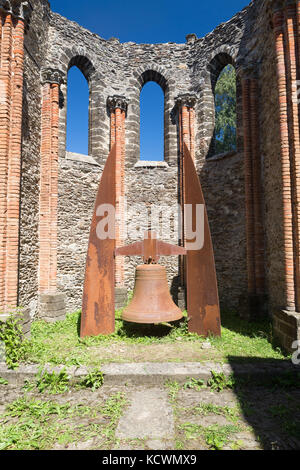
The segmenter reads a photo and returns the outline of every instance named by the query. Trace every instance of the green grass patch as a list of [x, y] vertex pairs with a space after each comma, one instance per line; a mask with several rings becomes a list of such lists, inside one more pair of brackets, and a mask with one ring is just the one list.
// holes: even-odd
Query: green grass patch
[[213, 450], [222, 450], [225, 445], [230, 442], [234, 435], [240, 431], [241, 427], [237, 425], [231, 424], [220, 426], [222, 425], [215, 425], [207, 427], [191, 423], [185, 423], [178, 428], [183, 430], [185, 434], [185, 438], [188, 440], [203, 438], [208, 447]]
[[[81, 441], [85, 441], [98, 436], [103, 442], [104, 448], [110, 448], [115, 442], [115, 428], [127, 402], [123, 394], [117, 393], [108, 398], [104, 404], [92, 408], [81, 404], [72, 405], [68, 403], [60, 404], [53, 401], [44, 401], [30, 398], [26, 396], [15, 401], [8, 405], [5, 412], [0, 418], [0, 450], [40, 450], [51, 449], [56, 443], [64, 445]], [[101, 418], [101, 423], [91, 421], [87, 423], [77, 424], [79, 420], [71, 421], [77, 417], [84, 417], [92, 419]]]
[[[116, 318], [116, 329], [114, 334], [83, 338], [79, 338], [80, 320], [80, 312], [69, 314], [65, 320], [50, 324], [43, 321], [35, 321], [32, 325], [31, 340], [26, 342], [26, 362], [45, 364], [86, 365], [95, 367], [99, 365], [99, 354], [95, 353], [97, 346], [117, 345], [127, 348], [131, 345], [143, 345], [148, 346], [156, 344], [193, 343], [197, 345], [205, 340], [196, 334], [189, 333], [186, 315], [182, 321], [176, 322], [172, 325], [140, 325], [121, 321], [121, 311], [117, 311]], [[259, 323], [250, 323], [231, 313], [227, 313], [222, 315], [222, 338], [210, 338], [213, 347], [210, 352], [204, 351], [205, 357], [210, 354], [209, 358], [221, 362], [227, 362], [229, 356], [236, 361], [249, 360], [256, 360], [261, 358], [276, 359], [282, 359], [286, 358], [278, 348], [274, 348], [271, 343], [271, 326], [269, 322]], [[121, 362], [131, 360], [120, 354], [120, 358], [113, 355], [105, 358], [105, 362]], [[175, 357], [166, 357], [166, 361], [175, 361]]]

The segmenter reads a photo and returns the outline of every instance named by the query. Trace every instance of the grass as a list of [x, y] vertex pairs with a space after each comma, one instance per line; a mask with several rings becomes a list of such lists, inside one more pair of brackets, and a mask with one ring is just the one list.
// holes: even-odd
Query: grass
[[[92, 438], [99, 438], [105, 449], [113, 446], [115, 442], [115, 430], [119, 419], [122, 414], [127, 401], [121, 393], [117, 393], [108, 398], [104, 404], [92, 408], [81, 404], [72, 405], [68, 403], [60, 404], [53, 401], [44, 401], [26, 397], [16, 400], [7, 406], [5, 412], [0, 418], [0, 450], [40, 450], [51, 449], [56, 443], [63, 446], [80, 441], [84, 442]], [[89, 418], [88, 423], [77, 424], [76, 417]], [[99, 418], [100, 422], [92, 422], [89, 420]]]
[[216, 425], [205, 427], [197, 424], [189, 423], [185, 423], [179, 427], [184, 433], [186, 439], [190, 440], [202, 438], [205, 442], [208, 447], [213, 450], [222, 450], [224, 446], [232, 440], [235, 434], [241, 430], [240, 426], [234, 424], [222, 425]]
[[[200, 351], [204, 338], [188, 332], [186, 315], [183, 321], [177, 322], [172, 326], [166, 325], [138, 325], [121, 321], [121, 311], [117, 311], [116, 318], [116, 329], [114, 334], [106, 336], [89, 337], [81, 339], [79, 336], [80, 312], [69, 314], [65, 320], [51, 324], [41, 321], [33, 321], [31, 339], [27, 343], [27, 357], [26, 362], [44, 364], [48, 363], [53, 364], [99, 366], [99, 351], [103, 350], [103, 357], [100, 362], [124, 362], [137, 361], [136, 357], [131, 359], [130, 352], [133, 348], [141, 347], [145, 351], [155, 345], [164, 345], [166, 351], [168, 346], [177, 344], [181, 347], [188, 343], [198, 349], [194, 360], [199, 361], [199, 357], [202, 353], [203, 360], [215, 360], [219, 362], [227, 362], [229, 356], [242, 360], [246, 358], [250, 361], [258, 358], [279, 359], [287, 358], [278, 348], [274, 348], [270, 341], [271, 335], [270, 322], [258, 323], [249, 323], [232, 313], [224, 314], [222, 318], [223, 325], [221, 338], [211, 338], [212, 350]], [[179, 361], [174, 347], [171, 355], [166, 354], [165, 361]], [[121, 349], [120, 353], [107, 354], [106, 349], [115, 346]]]

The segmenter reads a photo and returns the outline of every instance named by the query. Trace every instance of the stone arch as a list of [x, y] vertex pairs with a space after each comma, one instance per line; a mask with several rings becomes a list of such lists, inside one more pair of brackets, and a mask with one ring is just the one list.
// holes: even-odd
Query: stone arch
[[235, 60], [227, 51], [223, 52], [220, 51], [215, 54], [211, 60], [208, 65], [208, 70], [210, 74], [210, 78], [213, 92], [214, 92], [217, 81], [220, 74], [224, 67], [228, 65], [233, 65], [231, 66], [235, 67]]
[[[60, 68], [65, 74], [65, 82], [61, 87], [61, 101], [63, 104], [60, 111], [60, 156], [64, 158], [66, 149], [66, 136], [67, 102], [67, 88], [68, 84], [67, 77], [68, 72], [74, 65], [79, 69], [87, 81], [89, 89], [89, 135], [88, 154], [94, 157], [98, 163], [104, 162], [107, 156], [108, 146], [104, 144], [102, 136], [109, 133], [106, 114], [106, 108], [101, 87], [102, 82], [91, 58], [84, 50], [72, 48], [74, 49], [63, 51], [60, 57]], [[103, 106], [98, 106], [101, 100]]]
[[128, 117], [126, 121], [126, 129], [128, 130], [129, 140], [128, 150], [126, 158], [128, 167], [134, 166], [138, 160], [137, 158], [140, 154], [140, 94], [144, 85], [150, 81], [154, 81], [161, 87], [164, 94], [164, 161], [171, 166], [177, 166], [177, 147], [176, 126], [172, 121], [171, 116], [171, 112], [174, 105], [174, 100], [176, 93], [175, 82], [167, 71], [160, 67], [158, 67], [154, 64], [150, 64], [142, 69], [140, 68], [134, 71], [129, 94], [130, 105], [128, 111]]
[[[215, 87], [219, 76], [224, 67], [231, 64], [236, 70], [236, 60], [238, 52], [235, 48], [228, 45], [222, 45], [214, 50], [214, 51], [207, 63], [207, 65], [202, 74], [203, 84], [200, 90], [199, 108], [201, 113], [198, 118], [201, 125], [200, 135], [197, 138], [204, 144], [201, 153], [201, 158], [209, 158], [215, 155], [214, 146], [215, 116]], [[238, 137], [242, 130], [241, 130], [238, 125], [241, 121], [241, 85], [237, 76], [237, 151], [242, 150], [242, 138]], [[201, 112], [202, 107], [206, 112]]]
[[84, 55], [75, 55], [70, 59], [67, 70], [68, 71], [74, 66], [76, 66], [82, 73], [86, 79], [88, 83], [89, 83], [92, 77], [95, 73], [95, 69], [90, 59]]

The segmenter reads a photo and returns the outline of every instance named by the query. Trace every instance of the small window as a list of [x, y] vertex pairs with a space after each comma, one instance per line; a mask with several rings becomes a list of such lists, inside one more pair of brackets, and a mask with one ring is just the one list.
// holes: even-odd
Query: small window
[[215, 89], [215, 131], [214, 154], [220, 154], [233, 151], [236, 151], [236, 73], [234, 67], [231, 65], [227, 65], [222, 70], [217, 81]]
[[164, 161], [164, 94], [160, 86], [155, 82], [147, 82], [142, 89], [140, 97], [140, 159], [143, 161]]
[[84, 155], [88, 155], [89, 115], [89, 89], [87, 81], [79, 69], [74, 65], [69, 71], [68, 75], [67, 98], [67, 143], [66, 145], [67, 151]]

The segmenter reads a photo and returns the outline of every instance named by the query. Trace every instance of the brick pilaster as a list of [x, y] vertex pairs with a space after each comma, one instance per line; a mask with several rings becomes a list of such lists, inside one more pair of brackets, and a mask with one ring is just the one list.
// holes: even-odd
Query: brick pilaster
[[24, 58], [24, 30], [27, 17], [27, 2], [14, 3], [8, 0], [0, 5], [0, 42], [1, 46], [0, 53], [0, 97], [1, 101], [0, 108], [0, 310], [16, 307], [18, 300], [18, 274], [19, 240], [20, 192], [21, 168], [21, 157], [23, 86]]
[[251, 142], [252, 164], [253, 186], [253, 204], [254, 226], [254, 245], [255, 267], [255, 287], [257, 296], [265, 293], [265, 274], [264, 251], [264, 231], [262, 211], [262, 194], [261, 171], [260, 138], [259, 140], [259, 125], [258, 84], [257, 79], [252, 77], [250, 81], [250, 114], [251, 122], [250, 126], [251, 130]]
[[39, 293], [55, 293], [57, 288], [57, 219], [58, 197], [58, 154], [59, 148], [58, 144], [59, 130], [59, 87], [63, 80], [63, 75], [60, 71], [53, 69], [44, 69], [42, 72], [42, 101], [41, 124], [41, 159], [40, 182], [40, 199], [39, 222]]
[[243, 126], [244, 148], [244, 163], [245, 185], [246, 222], [246, 244], [247, 266], [248, 290], [248, 294], [255, 294], [256, 289], [255, 276], [255, 259], [254, 236], [254, 218], [253, 195], [253, 171], [251, 157], [251, 140], [250, 91], [250, 79], [246, 77], [242, 77], [242, 90], [243, 112]]
[[285, 262], [285, 301], [287, 310], [295, 310], [295, 279], [294, 256], [293, 229], [292, 195], [291, 184], [290, 151], [289, 142], [288, 109], [287, 86], [286, 53], [286, 47], [284, 39], [284, 13], [279, 2], [275, 2], [273, 12], [273, 19], [277, 64], [277, 75], [279, 102], [280, 122], [281, 163], [282, 179], [283, 217], [284, 254]]
[[[125, 213], [124, 201], [125, 191], [125, 121], [128, 104], [126, 97], [115, 95], [108, 98], [108, 106], [111, 118], [110, 143], [111, 149], [114, 144], [116, 144], [116, 222], [116, 247], [121, 247], [124, 243]], [[125, 267], [125, 261], [123, 257], [116, 257], [116, 287], [124, 287], [125, 275], [124, 269]]]
[[294, 249], [295, 291], [296, 310], [300, 312], [300, 253], [299, 249], [300, 233], [300, 145], [299, 122], [298, 106], [297, 85], [297, 81], [299, 77], [298, 44], [297, 11], [296, 1], [286, 1], [285, 16], [285, 34], [284, 38], [286, 46], [287, 86], [288, 107], [290, 152], [291, 170], [293, 221]]

